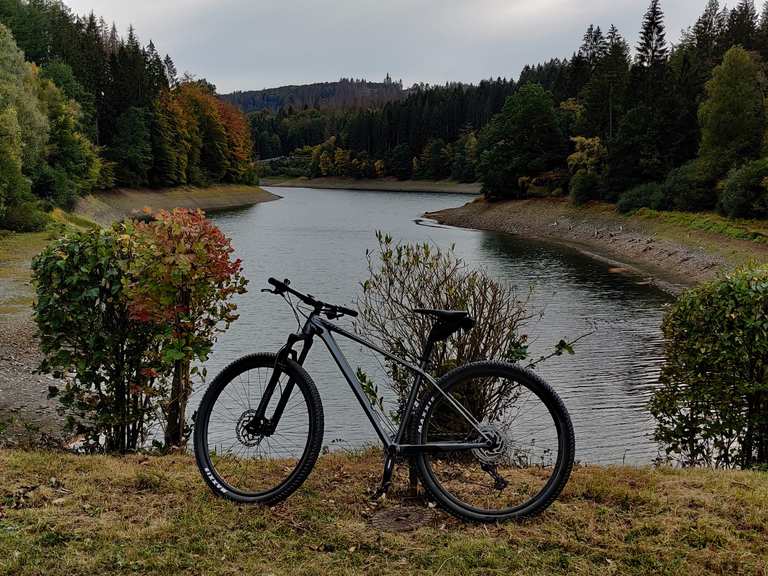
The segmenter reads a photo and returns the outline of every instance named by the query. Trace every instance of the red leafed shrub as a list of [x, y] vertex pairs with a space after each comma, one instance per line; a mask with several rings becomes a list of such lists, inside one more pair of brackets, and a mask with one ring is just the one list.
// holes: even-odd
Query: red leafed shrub
[[191, 391], [190, 374], [196, 372], [196, 368], [190, 369], [192, 362], [207, 360], [218, 333], [226, 329], [237, 317], [233, 296], [245, 292], [247, 281], [242, 274], [241, 260], [232, 258], [233, 250], [230, 240], [198, 210], [176, 209], [171, 212], [161, 210], [151, 222], [133, 222], [127, 228], [123, 240], [132, 244], [134, 257], [129, 264], [126, 290], [132, 319], [158, 327], [157, 345], [152, 353], [171, 377], [170, 388], [163, 405], [166, 423], [165, 446], [177, 446], [184, 443], [187, 429], [185, 418], [186, 404]]
[[33, 262], [33, 273], [37, 294], [35, 313], [44, 360], [40, 369], [64, 379], [62, 386], [51, 387], [67, 414], [71, 430], [84, 438], [84, 449], [126, 452], [141, 448], [150, 438], [148, 431], [161, 411], [165, 422], [165, 442], [168, 447], [181, 445], [186, 438], [185, 410], [190, 388], [191, 363], [205, 361], [217, 336], [237, 318], [233, 295], [245, 292], [246, 281], [228, 239], [199, 211], [176, 210], [159, 213], [154, 221], [145, 223], [129, 221], [107, 229], [73, 233], [47, 247]]

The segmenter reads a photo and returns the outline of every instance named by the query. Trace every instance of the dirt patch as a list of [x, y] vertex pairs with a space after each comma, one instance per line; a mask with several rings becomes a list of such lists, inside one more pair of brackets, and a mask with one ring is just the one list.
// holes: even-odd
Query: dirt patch
[[701, 230], [695, 230], [659, 219], [619, 215], [611, 205], [596, 204], [583, 207], [573, 207], [565, 199], [533, 199], [493, 203], [478, 199], [462, 207], [429, 213], [425, 216], [444, 224], [462, 227], [504, 232], [565, 243], [575, 247], [591, 256], [606, 260], [620, 267], [632, 268], [648, 276], [661, 287], [675, 294], [690, 286], [714, 278], [720, 273], [750, 261], [768, 262], [768, 245], [746, 240], [740, 240]]

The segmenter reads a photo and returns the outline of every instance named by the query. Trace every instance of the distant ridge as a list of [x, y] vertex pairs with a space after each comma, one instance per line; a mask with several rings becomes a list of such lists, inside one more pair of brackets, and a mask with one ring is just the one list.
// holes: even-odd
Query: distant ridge
[[403, 89], [402, 81], [394, 82], [388, 74], [383, 82], [370, 82], [366, 80], [343, 78], [336, 82], [327, 82], [302, 85], [295, 85], [252, 91], [236, 91], [232, 93], [221, 95], [223, 99], [237, 106], [246, 113], [267, 109], [277, 111], [282, 108], [300, 110], [306, 107], [330, 109], [345, 108], [362, 108], [381, 105], [404, 98], [409, 91]]

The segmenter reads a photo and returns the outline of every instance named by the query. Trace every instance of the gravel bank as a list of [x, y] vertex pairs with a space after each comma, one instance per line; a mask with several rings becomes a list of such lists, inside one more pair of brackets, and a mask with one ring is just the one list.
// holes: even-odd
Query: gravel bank
[[90, 195], [79, 200], [75, 209], [75, 213], [102, 225], [106, 225], [141, 212], [143, 208], [147, 207], [153, 210], [180, 208], [199, 208], [205, 211], [212, 211], [243, 207], [279, 199], [280, 197], [256, 186], [230, 185], [217, 185], [206, 188], [184, 187], [160, 190], [146, 189], [116, 189]]
[[0, 446], [36, 445], [56, 443], [63, 437], [63, 418], [57, 411], [57, 402], [48, 398], [48, 387], [55, 382], [50, 376], [33, 373], [40, 363], [41, 357], [34, 334], [35, 328], [29, 312], [24, 313], [0, 315]]
[[690, 286], [713, 278], [718, 274], [748, 260], [768, 261], [768, 246], [745, 240], [738, 240], [707, 232], [674, 226], [636, 217], [619, 215], [610, 205], [574, 207], [563, 199], [534, 199], [493, 203], [478, 199], [462, 207], [430, 213], [425, 215], [441, 223], [460, 227], [498, 231], [565, 243], [575, 247], [590, 255], [642, 273], [670, 292], [677, 293]]
[[369, 191], [424, 192], [467, 194], [479, 195], [481, 191], [481, 185], [477, 183], [461, 183], [450, 180], [435, 181], [431, 180], [409, 180], [401, 181], [394, 178], [368, 179], [359, 179], [335, 177], [320, 177], [311, 179], [304, 177], [295, 178], [283, 177], [270, 177], [262, 179], [261, 185], [272, 187], [293, 187], [327, 189], [339, 189]]

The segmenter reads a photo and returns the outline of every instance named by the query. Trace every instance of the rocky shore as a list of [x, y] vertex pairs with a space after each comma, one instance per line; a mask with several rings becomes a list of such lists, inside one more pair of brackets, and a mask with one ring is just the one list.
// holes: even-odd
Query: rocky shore
[[663, 288], [675, 294], [690, 286], [714, 278], [720, 273], [749, 261], [768, 261], [768, 245], [748, 240], [741, 240], [702, 230], [697, 230], [656, 219], [621, 215], [612, 206], [600, 204], [576, 208], [563, 199], [533, 199], [490, 203], [480, 198], [461, 207], [425, 214], [430, 218], [447, 225], [517, 234], [567, 244], [595, 257], [643, 274]]

